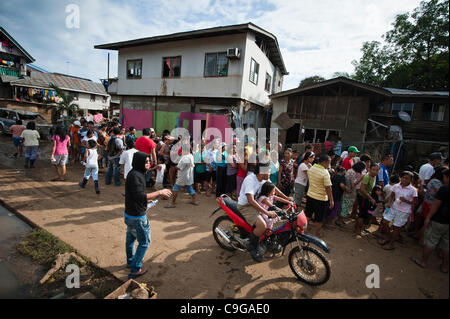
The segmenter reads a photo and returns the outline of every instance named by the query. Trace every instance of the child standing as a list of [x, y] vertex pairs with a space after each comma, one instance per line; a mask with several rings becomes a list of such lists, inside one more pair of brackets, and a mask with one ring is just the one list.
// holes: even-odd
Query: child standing
[[377, 185], [376, 184], [372, 190], [371, 197], [375, 199], [376, 203], [374, 204], [370, 201], [368, 212], [372, 217], [371, 222], [369, 220], [366, 224], [366, 228], [368, 228], [372, 222], [372, 224], [380, 225], [378, 224], [377, 217], [382, 217], [383, 207], [383, 191], [381, 187], [382, 186]]
[[79, 183], [80, 188], [84, 188], [88, 181], [91, 175], [94, 181], [96, 194], [100, 194], [98, 183], [98, 154], [96, 148], [97, 144], [95, 140], [89, 140], [87, 146], [89, 147], [85, 150], [84, 159], [85, 170], [84, 174], [83, 181]]
[[[376, 233], [384, 233], [388, 235], [384, 238], [382, 238], [377, 242], [386, 250], [390, 250], [394, 249], [394, 243], [399, 237], [401, 228], [406, 224], [410, 216], [414, 211], [415, 204], [417, 203], [418, 197], [417, 191], [411, 184], [413, 177], [413, 173], [406, 171], [401, 174], [401, 182], [392, 187], [392, 192], [387, 204], [387, 208], [390, 208], [384, 214], [382, 223]], [[389, 232], [389, 222], [393, 222], [394, 229], [392, 233]]]

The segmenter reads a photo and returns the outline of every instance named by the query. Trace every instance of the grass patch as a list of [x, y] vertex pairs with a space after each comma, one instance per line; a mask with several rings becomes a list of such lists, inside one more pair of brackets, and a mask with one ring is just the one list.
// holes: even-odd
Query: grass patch
[[68, 252], [73, 252], [74, 250], [54, 236], [46, 231], [42, 229], [34, 229], [29, 233], [27, 234], [21, 242], [17, 244], [17, 250], [22, 254], [31, 256], [33, 260], [41, 264], [51, 265], [54, 261], [58, 254], [62, 254]]

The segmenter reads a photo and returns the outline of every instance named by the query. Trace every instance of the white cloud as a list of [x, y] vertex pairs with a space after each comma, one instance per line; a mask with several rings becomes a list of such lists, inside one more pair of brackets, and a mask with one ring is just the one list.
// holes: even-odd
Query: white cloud
[[[252, 22], [276, 36], [278, 40], [286, 67], [291, 74], [285, 78], [283, 90], [298, 86], [299, 81], [308, 76], [319, 75], [329, 78], [336, 71], [353, 72], [352, 60], [358, 60], [361, 54], [360, 49], [364, 41], [381, 40], [381, 36], [392, 27], [395, 15], [411, 11], [420, 4], [420, 0], [379, 0], [375, 2], [370, 0], [320, 0], [283, 1], [269, 0], [264, 1], [248, 0], [198, 0], [108, 1], [96, 0], [72, 1], [80, 6], [80, 29], [69, 29], [65, 27], [65, 6], [69, 3], [46, 0], [37, 5], [32, 1], [24, 1], [12, 7], [11, 2], [3, 1], [0, 5], [0, 20], [3, 26], [36, 60], [36, 64], [51, 71], [65, 73], [69, 65], [69, 73], [94, 80], [106, 77], [107, 51], [94, 49], [93, 45], [225, 25]], [[117, 72], [117, 52], [111, 52], [110, 76], [115, 76]]]

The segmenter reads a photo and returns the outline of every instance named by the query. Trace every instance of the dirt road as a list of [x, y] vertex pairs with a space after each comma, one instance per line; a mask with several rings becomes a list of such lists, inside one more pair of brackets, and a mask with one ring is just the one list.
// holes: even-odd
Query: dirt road
[[[313, 288], [296, 281], [287, 263], [287, 255], [257, 264], [246, 254], [239, 252], [232, 253], [222, 250], [214, 241], [211, 231], [213, 220], [209, 214], [218, 206], [212, 197], [199, 196], [200, 206], [196, 207], [189, 204], [187, 194], [181, 194], [176, 209], [164, 209], [165, 202], [161, 201], [149, 214], [152, 243], [143, 263], [150, 271], [138, 281], [149, 283], [154, 286], [160, 298], [360, 298], [449, 298], [449, 276], [439, 271], [440, 258], [433, 253], [428, 269], [420, 269], [408, 259], [412, 256], [420, 256], [421, 250], [416, 242], [405, 235], [405, 242], [392, 251], [384, 251], [371, 235], [356, 240], [351, 232], [354, 221], [349, 221], [344, 230], [333, 228], [326, 230], [324, 239], [332, 251], [327, 255], [332, 269], [331, 279], [325, 285]], [[123, 222], [124, 187], [104, 186], [104, 173], [100, 174], [100, 195], [95, 194], [92, 179], [85, 189], [80, 189], [78, 183], [82, 178], [83, 168], [78, 164], [68, 167], [67, 182], [50, 182], [53, 172], [46, 154], [49, 148], [44, 146], [35, 169], [23, 169], [23, 158], [16, 160], [9, 157], [12, 152], [12, 144], [8, 136], [0, 136], [0, 199], [31, 221], [55, 235], [100, 266], [122, 280], [126, 280], [125, 237], [126, 227]], [[380, 289], [368, 289], [365, 284], [367, 276], [366, 267], [374, 263], [380, 267]]]

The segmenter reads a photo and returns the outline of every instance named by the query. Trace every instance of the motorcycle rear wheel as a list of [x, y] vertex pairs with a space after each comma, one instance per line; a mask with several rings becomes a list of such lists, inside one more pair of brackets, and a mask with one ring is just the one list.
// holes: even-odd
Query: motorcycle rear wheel
[[221, 248], [222, 248], [229, 251], [235, 251], [236, 249], [231, 245], [224, 240], [220, 235], [216, 233], [215, 229], [218, 228], [228, 235], [231, 231], [235, 236], [240, 236], [240, 232], [239, 230], [230, 217], [225, 215], [217, 218], [213, 224], [212, 230], [213, 234], [213, 236], [215, 240]]
[[[319, 251], [314, 248], [308, 246], [302, 247], [305, 255], [305, 258], [302, 257], [299, 246], [292, 248], [289, 254], [288, 261], [289, 259], [289, 265], [292, 271], [299, 280], [313, 286], [317, 286], [326, 283], [329, 279], [331, 274], [331, 270], [328, 262], [325, 256]], [[309, 256], [309, 261], [307, 257], [307, 256]]]

